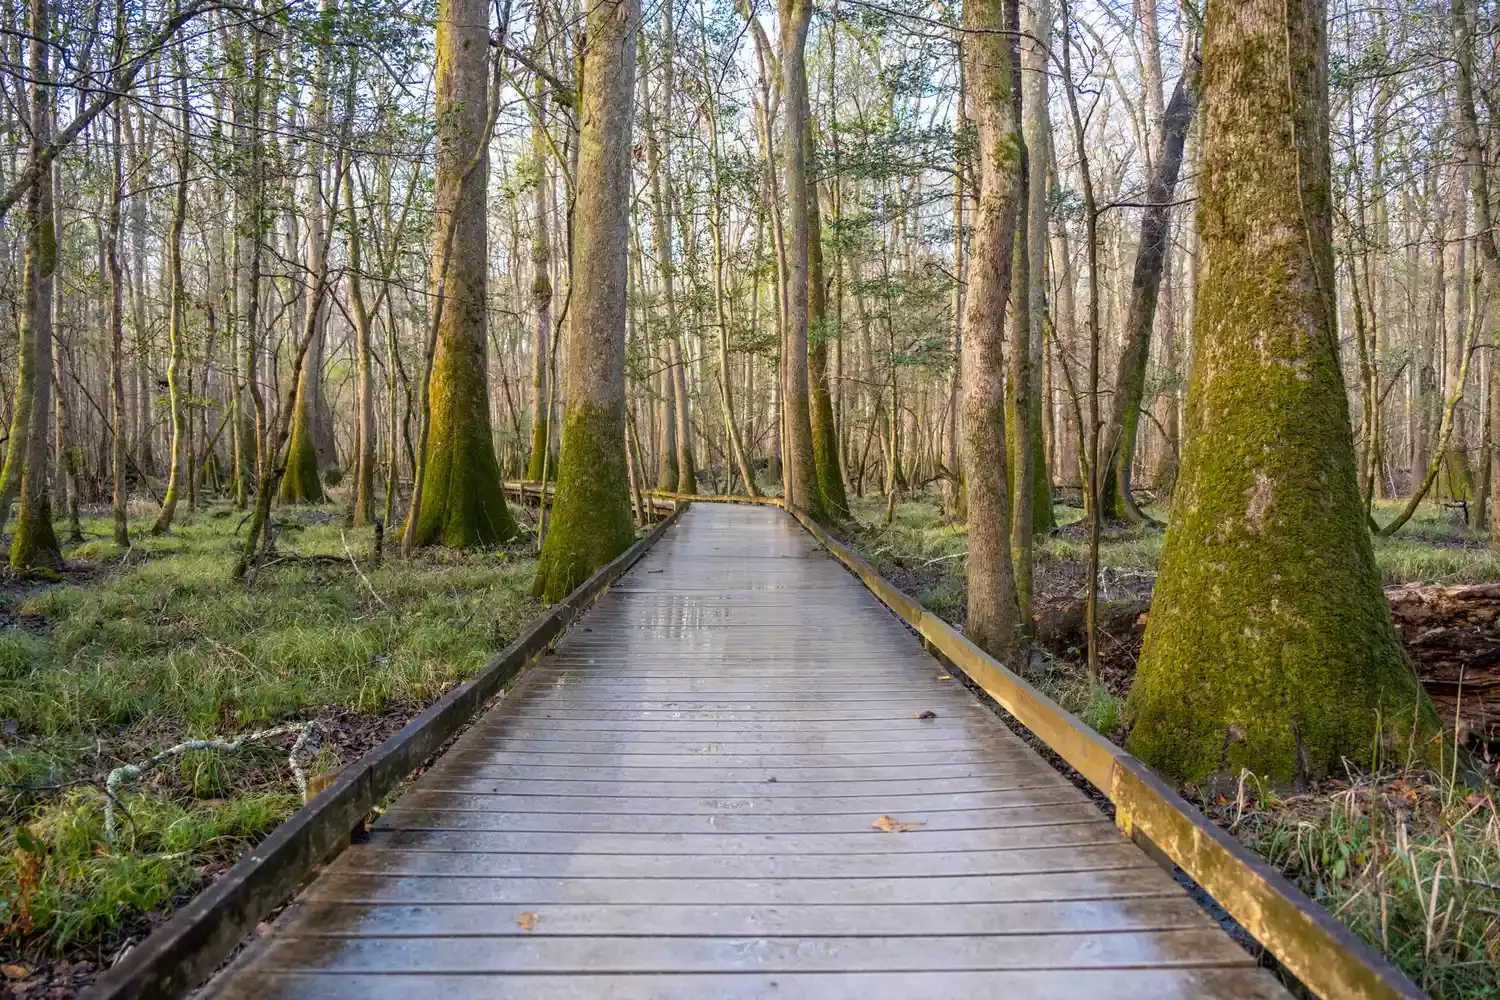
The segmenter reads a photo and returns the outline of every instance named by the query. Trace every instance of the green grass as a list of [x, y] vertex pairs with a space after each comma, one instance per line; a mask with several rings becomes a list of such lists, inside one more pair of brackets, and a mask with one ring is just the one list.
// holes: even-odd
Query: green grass
[[[1352, 778], [1291, 797], [1246, 777], [1236, 795], [1199, 798], [1203, 809], [1394, 962], [1438, 1000], [1478, 1000], [1500, 996], [1500, 809], [1494, 789], [1459, 773], [1385, 774], [1376, 781], [1351, 769]], [[870, 496], [853, 504], [862, 528], [851, 538], [856, 548], [885, 575], [924, 568], [912, 596], [938, 615], [961, 614], [966, 599], [963, 568], [967, 542], [964, 527], [947, 522], [936, 503], [924, 498], [898, 504], [892, 525], [884, 524], [884, 501]], [[1500, 566], [1485, 536], [1471, 533], [1452, 510], [1425, 504], [1393, 539], [1375, 538], [1376, 559], [1387, 582], [1463, 583], [1500, 580]], [[1080, 664], [1054, 660], [1028, 674], [1028, 680], [1087, 725], [1116, 742], [1125, 736], [1124, 705], [1119, 695], [1087, 681]], [[1122, 571], [1154, 574], [1163, 541], [1159, 530], [1112, 527], [1100, 546], [1101, 565]], [[1037, 539], [1037, 564], [1086, 561], [1087, 547], [1075, 528]], [[1396, 514], [1398, 503], [1377, 501], [1375, 516], [1383, 524]], [[1078, 509], [1057, 507], [1057, 520], [1064, 527], [1081, 519]]]
[[1431, 774], [1408, 774], [1330, 783], [1313, 794], [1285, 796], [1246, 777], [1235, 795], [1221, 795], [1202, 804], [1207, 812], [1388, 957], [1436, 999], [1471, 1000], [1500, 997], [1500, 813], [1495, 792]]
[[[66, 555], [88, 571], [58, 585], [26, 585], [0, 595], [0, 610], [11, 622], [0, 634], [0, 716], [9, 730], [0, 749], [0, 931], [6, 948], [37, 955], [108, 943], [145, 913], [162, 910], [283, 820], [300, 801], [287, 764], [287, 739], [225, 755], [205, 750], [180, 756], [123, 790], [118, 844], [104, 843], [102, 778], [116, 765], [138, 761], [184, 739], [227, 736], [283, 722], [354, 713], [371, 720], [408, 715], [475, 673], [542, 609], [528, 594], [536, 566], [528, 550], [428, 552], [370, 567], [371, 530], [342, 531], [369, 581], [368, 589], [351, 566], [341, 538], [342, 510], [333, 506], [284, 510], [278, 553], [246, 584], [232, 581], [241, 513], [221, 504], [184, 518], [170, 537], [151, 539], [146, 515], [132, 522], [133, 548], [126, 554], [109, 542], [109, 521], [86, 521], [89, 540]], [[330, 770], [342, 763], [326, 745], [310, 770]]]
[[[1375, 558], [1387, 584], [1415, 583], [1460, 584], [1500, 580], [1500, 558], [1490, 546], [1488, 533], [1469, 531], [1456, 511], [1425, 502], [1393, 538], [1374, 538]], [[884, 524], [884, 500], [871, 496], [852, 501], [856, 519], [866, 526], [861, 551], [878, 566], [913, 568], [931, 560], [940, 560], [956, 580], [961, 581], [967, 538], [965, 525], [947, 520], [936, 502], [925, 497], [898, 503], [893, 524]], [[1164, 534], [1158, 529], [1112, 525], [1101, 542], [1100, 566], [1121, 570], [1154, 572], [1161, 553]], [[1087, 542], [1077, 530], [1038, 537], [1034, 553], [1039, 564], [1086, 561]], [[1053, 510], [1059, 526], [1066, 527], [1082, 520], [1081, 510], [1058, 505]], [[1402, 505], [1394, 501], [1375, 501], [1375, 518], [1382, 524], [1392, 519]], [[1152, 507], [1147, 513], [1163, 519], [1167, 512]], [[941, 599], [952, 601], [953, 593], [942, 593]], [[921, 593], [911, 595], [922, 601]]]

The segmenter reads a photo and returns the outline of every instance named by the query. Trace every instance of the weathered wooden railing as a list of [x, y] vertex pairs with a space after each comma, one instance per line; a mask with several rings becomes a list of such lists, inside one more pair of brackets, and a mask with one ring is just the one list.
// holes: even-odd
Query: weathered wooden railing
[[270, 911], [285, 902], [318, 866], [340, 853], [376, 806], [468, 723], [498, 691], [515, 681], [554, 641], [661, 537], [683, 507], [672, 503], [669, 515], [637, 542], [533, 622], [477, 675], [449, 692], [395, 734], [345, 769], [332, 783], [104, 974], [87, 995], [88, 1000], [172, 1000], [201, 984]]

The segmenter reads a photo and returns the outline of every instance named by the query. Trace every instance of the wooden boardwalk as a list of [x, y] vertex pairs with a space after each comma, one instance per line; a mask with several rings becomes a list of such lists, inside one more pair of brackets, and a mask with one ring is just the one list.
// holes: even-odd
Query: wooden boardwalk
[[213, 1000], [440, 998], [859, 998], [1266, 998], [1286, 996], [1171, 879], [927, 654], [914, 636], [779, 508], [696, 505], [509, 695], [391, 807], [371, 834], [323, 871], [254, 946], [199, 994]]

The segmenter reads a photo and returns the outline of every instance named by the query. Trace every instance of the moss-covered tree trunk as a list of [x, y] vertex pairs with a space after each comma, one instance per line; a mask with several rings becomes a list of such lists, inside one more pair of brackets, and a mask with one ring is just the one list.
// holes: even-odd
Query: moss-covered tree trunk
[[1052, 478], [1048, 460], [1046, 428], [1049, 411], [1045, 357], [1045, 325], [1047, 320], [1049, 287], [1047, 265], [1048, 217], [1048, 167], [1050, 155], [1051, 125], [1048, 110], [1049, 52], [1053, 13], [1050, 0], [1032, 0], [1021, 9], [1021, 54], [1024, 71], [1021, 81], [1023, 104], [1022, 120], [1028, 160], [1027, 181], [1026, 244], [1029, 316], [1029, 418], [1033, 455], [1031, 532], [1039, 535], [1055, 526], [1052, 499]]
[[486, 282], [488, 266], [487, 209], [488, 156], [485, 147], [490, 130], [486, 85], [489, 10], [483, 0], [448, 0], [440, 5], [435, 76], [438, 130], [431, 284], [438, 314], [427, 394], [428, 424], [421, 453], [420, 493], [410, 513], [407, 544], [458, 547], [503, 542], [514, 537], [518, 529], [506, 503], [492, 438], [488, 395]]
[[780, 57], [785, 123], [782, 155], [787, 206], [786, 245], [786, 321], [781, 354], [781, 397], [784, 439], [784, 488], [787, 501], [819, 519], [825, 516], [817, 481], [810, 411], [808, 366], [810, 221], [806, 189], [806, 142], [808, 100], [805, 45], [810, 23], [811, 6], [809, 0], [779, 0]]
[[966, 37], [967, 81], [978, 132], [979, 197], [973, 221], [972, 251], [968, 263], [962, 349], [964, 463], [969, 539], [968, 635], [985, 650], [1007, 662], [1013, 662], [1021, 640], [1012, 565], [1003, 380], [1004, 325], [1015, 242], [1020, 193], [1020, 156], [1019, 127], [1012, 98], [1015, 36], [1006, 32], [1016, 0], [978, 0], [964, 5], [964, 26], [974, 32]]
[[[1034, 387], [1030, 349], [1031, 291], [1030, 268], [1028, 156], [1023, 146], [1020, 155], [1020, 183], [1023, 196], [1017, 199], [1017, 223], [1013, 256], [1009, 316], [1012, 334], [1005, 385], [1005, 414], [1007, 437], [1007, 484], [1011, 494], [1011, 521], [1010, 528], [1013, 577], [1020, 625], [1023, 630], [1030, 630], [1033, 565], [1033, 526], [1036, 471], [1031, 391]], [[1017, 108], [1019, 113], [1019, 88], [1015, 88]]]
[[567, 349], [567, 397], [555, 508], [540, 558], [535, 593], [547, 601], [557, 601], [631, 545], [636, 533], [631, 517], [625, 441], [625, 347], [627, 307], [632, 99], [640, 12], [639, 0], [603, 0], [589, 8], [586, 25], [585, 73], [580, 95], [580, 143], [574, 223], [574, 290]]
[[533, 209], [533, 231], [531, 245], [532, 280], [531, 292], [535, 318], [533, 330], [532, 389], [532, 422], [527, 480], [538, 481], [554, 466], [548, 457], [551, 435], [548, 416], [547, 369], [551, 336], [553, 291], [551, 283], [550, 208], [552, 198], [550, 166], [544, 124], [548, 93], [544, 81], [537, 80], [531, 150], [537, 176], [532, 195]]
[[153, 535], [162, 535], [170, 530], [187, 470], [187, 448], [181, 369], [184, 362], [186, 330], [186, 297], [182, 260], [189, 174], [191, 164], [190, 129], [185, 58], [178, 46], [177, 55], [179, 81], [180, 125], [178, 174], [172, 220], [169, 229], [167, 252], [170, 284], [169, 309], [169, 359], [167, 378], [171, 428], [168, 481], [161, 508], [151, 530]]
[[[17, 389], [16, 407], [27, 423], [18, 481], [20, 504], [10, 555], [13, 569], [54, 568], [62, 564], [60, 548], [51, 520], [49, 430], [51, 414], [52, 298], [57, 252], [51, 171], [42, 171], [26, 192], [26, 245], [22, 263], [22, 308], [19, 343], [22, 379], [29, 375], [29, 398], [24, 384]], [[29, 0], [29, 108], [31, 129], [29, 155], [33, 163], [52, 138], [49, 47], [51, 42], [47, 0]]]
[[352, 502], [352, 521], [357, 526], [367, 525], [375, 521], [375, 500], [376, 430], [372, 319], [363, 291], [363, 242], [353, 194], [354, 173], [351, 169], [345, 173], [342, 186], [344, 207], [347, 218], [348, 289], [352, 316], [355, 325], [358, 386], [354, 488]]
[[1138, 672], [1129, 698], [1130, 751], [1173, 778], [1199, 779], [1245, 767], [1278, 780], [1305, 779], [1340, 769], [1343, 757], [1368, 761], [1377, 732], [1404, 750], [1413, 721], [1431, 718], [1389, 617], [1358, 487], [1348, 405], [1339, 366], [1335, 304], [1324, 0], [1212, 0], [1207, 8], [1204, 44], [1205, 156], [1199, 214], [1205, 280], [1199, 292], [1183, 461]]
[[[321, 503], [324, 499], [320, 464], [321, 383], [323, 371], [324, 312], [317, 304], [308, 304], [307, 324], [312, 336], [306, 360], [295, 392], [286, 467], [280, 486], [280, 499], [286, 503]], [[327, 263], [325, 246], [324, 175], [325, 169], [324, 144], [314, 140], [307, 145], [307, 188], [306, 237], [308, 279], [312, 284], [326, 281]], [[316, 134], [326, 131], [328, 123], [328, 73], [326, 45], [319, 52], [308, 119], [309, 128]], [[321, 0], [320, 8], [325, 17], [329, 8], [329, 0]]]
[[[844, 487], [832, 401], [828, 378], [828, 344], [832, 333], [827, 315], [827, 300], [822, 245], [821, 212], [817, 181], [809, 176], [806, 181], [809, 232], [808, 243], [809, 372], [811, 433], [817, 483], [825, 513], [840, 520], [849, 516], [848, 500]], [[814, 129], [809, 115], [805, 146], [808, 163], [814, 160]]]
[[1108, 459], [1101, 483], [1101, 508], [1106, 514], [1140, 521], [1145, 519], [1133, 500], [1131, 483], [1151, 342], [1163, 274], [1168, 262], [1171, 208], [1183, 160], [1187, 135], [1197, 108], [1201, 68], [1195, 32], [1188, 40], [1185, 66], [1161, 121], [1161, 147], [1154, 152], [1152, 173], [1148, 182], [1130, 294], [1130, 301], [1125, 330], [1125, 346], [1117, 372], [1109, 419], [1105, 427], [1103, 453]]

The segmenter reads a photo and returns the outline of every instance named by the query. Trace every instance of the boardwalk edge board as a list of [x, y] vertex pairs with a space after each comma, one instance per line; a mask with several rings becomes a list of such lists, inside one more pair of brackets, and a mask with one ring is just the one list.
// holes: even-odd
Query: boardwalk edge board
[[496, 654], [479, 674], [450, 691], [397, 732], [351, 765], [333, 782], [109, 969], [86, 995], [86, 1000], [162, 1000], [181, 996], [204, 982], [269, 912], [289, 898], [313, 871], [340, 852], [374, 806], [479, 712], [491, 697], [541, 656], [560, 634], [651, 548], [686, 506], [674, 503], [671, 513], [629, 548], [532, 623], [508, 647]]
[[1237, 840], [1208, 819], [1138, 759], [1108, 741], [904, 593], [799, 508], [790, 507], [789, 513], [894, 613], [922, 636], [925, 645], [962, 671], [1115, 804], [1117, 826], [1159, 861], [1166, 859], [1194, 880], [1311, 991], [1327, 1000], [1417, 998], [1428, 996], [1376, 951]]

